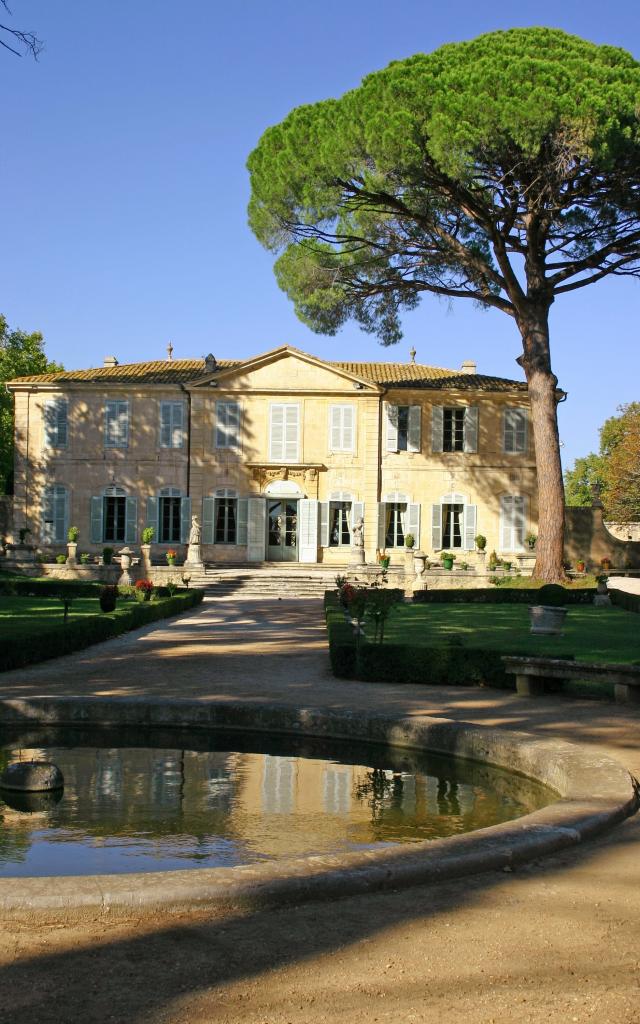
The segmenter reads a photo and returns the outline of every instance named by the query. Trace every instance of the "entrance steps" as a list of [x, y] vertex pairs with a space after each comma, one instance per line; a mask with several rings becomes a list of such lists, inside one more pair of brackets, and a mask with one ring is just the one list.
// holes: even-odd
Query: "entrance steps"
[[203, 572], [191, 574], [190, 586], [204, 589], [210, 596], [272, 599], [285, 598], [322, 598], [326, 590], [336, 589], [335, 579], [337, 575], [346, 575], [353, 580], [355, 572], [344, 566], [321, 566], [275, 563], [262, 563], [258, 566], [245, 564], [218, 566], [206, 564]]

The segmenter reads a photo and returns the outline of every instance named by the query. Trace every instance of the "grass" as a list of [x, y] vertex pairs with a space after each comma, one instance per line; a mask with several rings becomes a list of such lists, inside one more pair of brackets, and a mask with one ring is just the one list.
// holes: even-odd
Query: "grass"
[[[58, 628], [63, 625], [63, 602], [56, 598], [32, 597], [10, 597], [0, 595], [0, 637], [31, 636], [34, 632]], [[70, 605], [68, 618], [69, 622], [88, 616], [101, 614], [98, 598], [75, 598]]]

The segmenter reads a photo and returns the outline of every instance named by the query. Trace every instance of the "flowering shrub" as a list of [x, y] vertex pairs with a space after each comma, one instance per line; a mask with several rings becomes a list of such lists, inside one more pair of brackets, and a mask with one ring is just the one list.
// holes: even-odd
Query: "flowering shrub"
[[342, 583], [339, 589], [340, 598], [340, 602], [343, 607], [348, 608], [355, 594], [355, 587], [346, 581]]
[[169, 549], [166, 553], [166, 559], [169, 564], [173, 564], [177, 557], [177, 553], [174, 549]]
[[135, 582], [135, 587], [136, 591], [146, 592], [150, 593], [153, 589], [153, 584], [151, 580], [143, 578]]

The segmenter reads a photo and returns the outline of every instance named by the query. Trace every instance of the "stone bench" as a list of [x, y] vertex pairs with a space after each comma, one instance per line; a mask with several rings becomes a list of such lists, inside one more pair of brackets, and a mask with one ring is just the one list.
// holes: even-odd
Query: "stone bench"
[[507, 674], [516, 676], [516, 690], [518, 695], [530, 697], [539, 696], [544, 693], [546, 680], [563, 680], [576, 679], [592, 681], [606, 681], [614, 684], [614, 694], [616, 702], [625, 703], [640, 703], [640, 666], [629, 666], [601, 663], [590, 663], [550, 658], [516, 656], [506, 656], [501, 658]]

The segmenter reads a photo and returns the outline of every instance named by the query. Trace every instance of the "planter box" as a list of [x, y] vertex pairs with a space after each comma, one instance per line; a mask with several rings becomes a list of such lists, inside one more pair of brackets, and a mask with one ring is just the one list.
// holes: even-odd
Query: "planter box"
[[567, 613], [567, 609], [563, 607], [537, 605], [539, 606], [529, 606], [529, 613], [531, 626], [530, 630], [531, 634], [548, 635], [552, 634], [557, 635], [562, 633], [565, 618]]

